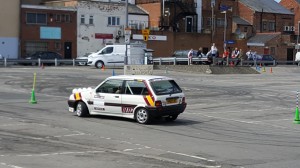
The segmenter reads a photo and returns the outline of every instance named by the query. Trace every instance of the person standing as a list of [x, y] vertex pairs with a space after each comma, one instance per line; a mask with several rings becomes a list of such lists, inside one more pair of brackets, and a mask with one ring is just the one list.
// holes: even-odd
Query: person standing
[[210, 50], [212, 57], [216, 57], [217, 55], [218, 50], [216, 46], [215, 47], [215, 43], [213, 43], [211, 47], [211, 50]]
[[222, 64], [225, 65], [225, 62], [227, 64], [228, 59], [230, 55], [230, 52], [228, 47], [223, 53], [222, 57], [223, 59], [223, 60]]
[[188, 65], [192, 65], [193, 49], [189, 49], [191, 50], [189, 51], [187, 57], [188, 55]]

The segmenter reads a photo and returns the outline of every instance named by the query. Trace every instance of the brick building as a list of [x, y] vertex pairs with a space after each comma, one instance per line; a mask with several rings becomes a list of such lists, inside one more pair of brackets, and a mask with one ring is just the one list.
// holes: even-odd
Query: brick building
[[238, 7], [238, 16], [242, 18], [251, 24], [253, 27], [253, 31], [248, 33], [249, 38], [247, 44], [248, 49], [254, 50], [259, 54], [269, 54], [274, 55], [276, 59], [284, 61], [288, 60], [292, 61], [293, 59], [294, 45], [292, 36], [293, 32], [291, 31], [286, 31], [285, 27], [292, 25], [294, 25], [294, 14], [276, 2], [274, 1], [248, 0], [239, 0]]
[[53, 51], [61, 54], [66, 59], [76, 58], [77, 45], [76, 41], [77, 31], [76, 23], [77, 19], [76, 14], [76, 9], [72, 8], [60, 7], [52, 7], [37, 5], [22, 5], [21, 10], [21, 31], [20, 35], [21, 43], [21, 57], [24, 57], [33, 53], [37, 51]]

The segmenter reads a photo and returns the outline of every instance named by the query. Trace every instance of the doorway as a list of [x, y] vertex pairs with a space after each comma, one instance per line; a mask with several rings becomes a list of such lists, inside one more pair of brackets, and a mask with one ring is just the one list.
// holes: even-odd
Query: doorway
[[293, 64], [288, 62], [295, 60], [294, 59], [294, 49], [292, 48], [288, 48], [287, 51], [287, 58], [288, 64]]
[[192, 32], [193, 20], [194, 19], [190, 16], [187, 16], [186, 19], [186, 32]]
[[65, 42], [64, 45], [64, 59], [72, 59], [72, 42]]

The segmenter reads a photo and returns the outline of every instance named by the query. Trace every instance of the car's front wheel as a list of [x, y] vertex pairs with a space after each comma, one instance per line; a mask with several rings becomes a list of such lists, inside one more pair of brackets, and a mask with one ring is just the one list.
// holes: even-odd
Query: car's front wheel
[[101, 61], [97, 61], [95, 64], [95, 67], [98, 68], [102, 68], [104, 65], [105, 64]]
[[148, 110], [144, 108], [140, 108], [138, 109], [137, 110], [135, 116], [136, 121], [141, 124], [146, 124], [150, 123], [151, 117], [149, 114]]
[[85, 117], [89, 115], [88, 109], [85, 103], [80, 101], [80, 103], [79, 101], [76, 107], [76, 115], [80, 117]]

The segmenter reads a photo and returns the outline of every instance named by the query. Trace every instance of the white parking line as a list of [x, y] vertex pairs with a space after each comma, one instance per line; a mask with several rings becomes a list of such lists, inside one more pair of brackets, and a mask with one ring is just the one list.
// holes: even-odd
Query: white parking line
[[1, 162], [0, 161], [0, 165], [1, 165], [12, 168], [24, 168], [19, 166], [18, 166], [5, 163]]

